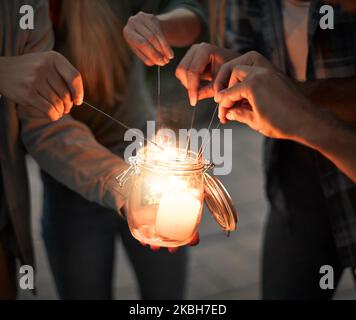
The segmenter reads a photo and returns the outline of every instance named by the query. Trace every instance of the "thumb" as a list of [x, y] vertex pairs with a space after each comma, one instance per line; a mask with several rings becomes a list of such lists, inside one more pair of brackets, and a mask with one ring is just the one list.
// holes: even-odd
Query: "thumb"
[[227, 100], [235, 102], [239, 101], [246, 98], [247, 94], [246, 96], [245, 90], [246, 90], [244, 83], [236, 83], [236, 84], [229, 88], [223, 90], [219, 92], [216, 96], [216, 102], [221, 104], [225, 101]]

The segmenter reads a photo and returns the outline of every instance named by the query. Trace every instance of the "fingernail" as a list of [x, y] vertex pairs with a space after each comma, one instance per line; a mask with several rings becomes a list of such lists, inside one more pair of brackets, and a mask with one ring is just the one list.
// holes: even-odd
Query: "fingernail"
[[221, 102], [222, 98], [222, 94], [218, 93], [215, 98], [215, 102], [218, 102], [216, 103]]
[[232, 113], [230, 112], [229, 111], [226, 115], [226, 118], [229, 120], [234, 120], [234, 117]]
[[190, 245], [193, 246], [197, 246], [198, 245], [200, 241], [199, 237], [198, 237], [193, 241], [192, 241]]

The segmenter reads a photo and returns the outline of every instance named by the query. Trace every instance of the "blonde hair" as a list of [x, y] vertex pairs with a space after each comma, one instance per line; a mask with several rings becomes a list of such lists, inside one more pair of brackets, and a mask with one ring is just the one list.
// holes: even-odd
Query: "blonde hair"
[[101, 0], [63, 0], [59, 25], [67, 34], [67, 44], [66, 49], [73, 65], [81, 72], [83, 78], [86, 91], [86, 97], [90, 99], [93, 103], [105, 103], [110, 106], [121, 100], [127, 84], [127, 74], [130, 61], [127, 47], [123, 37], [122, 32], [124, 26], [122, 21], [115, 15], [107, 1]]

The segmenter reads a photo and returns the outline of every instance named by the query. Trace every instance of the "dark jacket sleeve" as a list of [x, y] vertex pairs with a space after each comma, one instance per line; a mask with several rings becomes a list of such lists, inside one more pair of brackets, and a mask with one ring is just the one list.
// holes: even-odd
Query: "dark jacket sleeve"
[[148, 13], [157, 14], [169, 12], [175, 9], [180, 8], [185, 8], [195, 13], [205, 27], [207, 26], [207, 18], [201, 5], [198, 1], [192, 0], [158, 0], [160, 1], [154, 0], [134, 0], [130, 1], [131, 7], [131, 11], [133, 15], [137, 14], [140, 10]]

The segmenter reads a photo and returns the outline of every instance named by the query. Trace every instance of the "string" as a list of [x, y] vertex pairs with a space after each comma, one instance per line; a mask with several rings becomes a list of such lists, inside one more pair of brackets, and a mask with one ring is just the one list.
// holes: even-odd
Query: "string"
[[202, 155], [202, 151], [204, 147], [206, 142], [205, 141], [207, 137], [208, 134], [209, 136], [209, 132], [211, 128], [213, 122], [217, 111], [218, 109], [219, 104], [216, 104], [216, 106], [213, 114], [210, 121], [208, 128], [208, 130], [204, 137], [202, 141], [202, 144], [200, 148], [198, 153], [198, 157], [200, 157]]
[[[201, 150], [201, 155], [204, 153], [206, 146], [210, 143], [211, 137], [212, 136], [209, 136], [204, 148]], [[219, 122], [215, 128], [215, 130], [218, 130], [220, 128], [221, 124], [220, 120]], [[200, 153], [199, 156], [200, 158]]]
[[[157, 121], [158, 125], [155, 130], [156, 130], [154, 139], [155, 139], [156, 142], [157, 135], [157, 131], [161, 128], [161, 123], [162, 121], [161, 116], [162, 118], [161, 109], [161, 67], [159, 66], [157, 66], [157, 111], [156, 113], [157, 117]], [[157, 128], [158, 127], [160, 128]]]
[[158, 85], [157, 94], [157, 101], [158, 111], [160, 111], [161, 103], [161, 68], [162, 67], [158, 66], [157, 75], [157, 87]]
[[132, 128], [131, 128], [119, 120], [111, 116], [100, 109], [92, 105], [85, 101], [83, 101], [83, 105], [84, 104], [95, 110], [113, 121], [114, 122], [118, 124], [128, 130], [133, 130], [141, 136], [147, 143], [151, 143], [153, 144], [162, 150], [164, 150], [162, 147], [155, 142], [152, 141], [144, 137], [139, 130]]
[[191, 120], [190, 128], [188, 134], [186, 148], [185, 161], [187, 158], [190, 147], [191, 137], [191, 132], [195, 121], [196, 113], [196, 107], [194, 107], [194, 108]]

